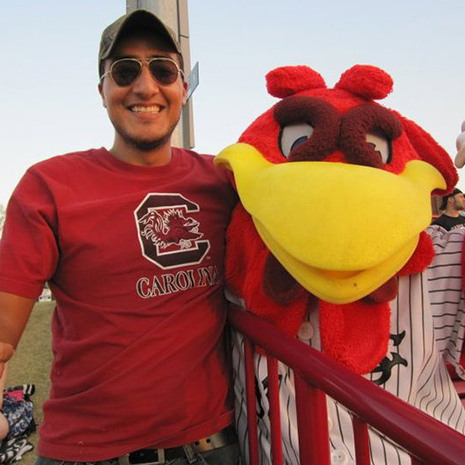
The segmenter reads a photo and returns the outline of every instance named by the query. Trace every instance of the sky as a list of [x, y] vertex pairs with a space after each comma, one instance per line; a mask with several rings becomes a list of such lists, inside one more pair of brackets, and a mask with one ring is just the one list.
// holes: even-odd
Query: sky
[[[188, 0], [191, 64], [199, 63], [200, 83], [193, 94], [195, 146], [197, 152], [215, 154], [236, 140], [245, 128], [277, 100], [266, 93], [264, 76], [269, 70], [286, 65], [307, 65], [320, 73], [331, 88], [345, 70], [356, 64], [371, 64], [383, 69], [394, 78], [394, 92], [381, 102], [416, 122], [432, 135], [453, 158], [456, 152], [455, 141], [465, 116], [465, 36], [463, 0], [391, 0], [387, 3], [368, 0], [334, 0], [327, 2], [292, 0], [236, 0], [232, 1]], [[2, 1], [0, 12], [0, 56], [2, 60], [0, 76], [0, 204], [6, 204], [16, 184], [30, 165], [55, 155], [102, 146], [110, 148], [113, 141], [113, 131], [97, 91], [97, 54], [101, 30], [126, 11], [126, 0], [84, 0], [74, 1], [52, 0]], [[457, 186], [465, 191], [465, 170]]]

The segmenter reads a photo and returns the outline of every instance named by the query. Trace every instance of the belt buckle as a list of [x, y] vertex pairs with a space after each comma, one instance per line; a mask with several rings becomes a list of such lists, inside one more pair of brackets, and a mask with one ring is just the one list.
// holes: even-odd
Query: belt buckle
[[118, 465], [162, 465], [166, 463], [164, 449], [157, 449], [157, 461], [141, 462], [139, 462], [136, 464], [130, 461], [130, 454], [125, 454], [122, 456], [118, 457], [117, 462]]
[[228, 427], [208, 437], [200, 439], [192, 444], [192, 445], [197, 453], [200, 453], [208, 451], [231, 444], [232, 444], [230, 428]]
[[199, 440], [191, 444], [191, 445], [197, 453], [201, 453], [206, 452], [212, 450], [216, 448], [213, 441], [212, 442], [212, 437], [207, 437]]

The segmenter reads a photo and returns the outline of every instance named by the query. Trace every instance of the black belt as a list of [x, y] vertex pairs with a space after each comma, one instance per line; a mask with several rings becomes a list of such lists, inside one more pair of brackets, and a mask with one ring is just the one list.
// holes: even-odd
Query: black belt
[[[163, 464], [168, 461], [186, 457], [185, 446], [180, 446], [176, 447], [163, 449], [151, 448], [141, 449], [122, 456], [116, 459], [119, 465], [153, 464], [151, 465]], [[188, 444], [194, 453], [200, 453], [229, 445], [237, 442], [237, 438], [235, 430], [233, 426], [229, 426], [224, 429], [210, 436]]]

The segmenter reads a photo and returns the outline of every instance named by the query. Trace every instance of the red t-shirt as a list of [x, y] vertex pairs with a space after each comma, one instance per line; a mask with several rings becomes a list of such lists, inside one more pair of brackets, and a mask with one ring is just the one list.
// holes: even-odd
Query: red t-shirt
[[232, 408], [228, 399], [229, 377], [221, 341], [226, 311], [223, 295], [223, 264], [225, 232], [235, 197], [225, 175], [213, 166], [211, 157], [173, 148], [173, 157], [169, 165], [148, 168], [130, 165], [115, 159], [105, 148], [56, 157], [37, 164], [27, 171], [10, 200], [0, 250], [0, 290], [36, 299], [47, 280], [58, 302], [53, 317], [53, 360], [50, 398], [44, 405], [44, 419], [40, 433], [39, 453], [43, 456], [66, 461], [95, 461], [108, 459], [145, 446], [173, 447], [190, 442], [222, 429], [233, 421]]

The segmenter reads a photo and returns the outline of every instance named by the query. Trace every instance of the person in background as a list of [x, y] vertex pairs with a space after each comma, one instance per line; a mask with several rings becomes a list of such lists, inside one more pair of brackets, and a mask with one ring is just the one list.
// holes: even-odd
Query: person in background
[[52, 330], [54, 359], [52, 367], [50, 399], [44, 403], [44, 420], [40, 429], [38, 465], [73, 463], [158, 463], [235, 465], [239, 460], [229, 388], [230, 380], [222, 338], [226, 309], [223, 293], [223, 267], [226, 226], [236, 198], [225, 175], [213, 166], [212, 157], [171, 146], [171, 138], [186, 99], [187, 90], [181, 52], [174, 33], [149, 11], [137, 10], [116, 20], [103, 31], [99, 54], [99, 92], [115, 132], [112, 149], [101, 148], [57, 156], [32, 166], [21, 179], [9, 202], [0, 251], [0, 372], [14, 351], [35, 302], [47, 281], [56, 299]]
[[460, 214], [465, 208], [465, 199], [461, 189], [455, 188], [453, 192], [443, 197], [440, 209], [444, 210], [443, 214], [433, 221], [432, 224], [440, 226], [448, 231], [457, 227], [462, 227], [465, 223], [465, 218]]

